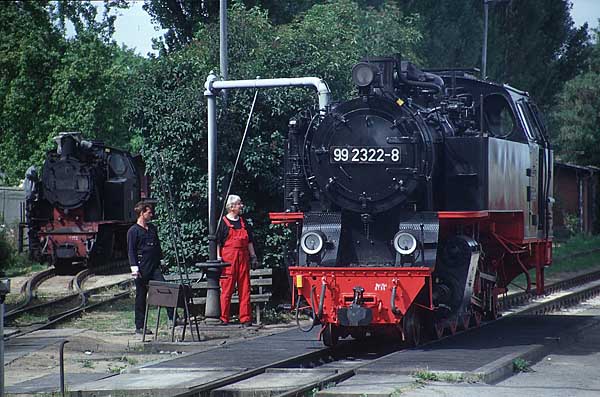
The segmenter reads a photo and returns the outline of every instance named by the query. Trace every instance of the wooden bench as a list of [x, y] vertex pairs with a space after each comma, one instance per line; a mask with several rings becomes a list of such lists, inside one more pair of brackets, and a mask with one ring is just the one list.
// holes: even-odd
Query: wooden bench
[[[261, 305], [263, 308], [270, 299], [272, 294], [271, 290], [272, 284], [272, 268], [263, 268], [261, 269], [250, 270], [251, 294], [251, 302], [256, 310], [255, 321], [256, 324], [261, 324]], [[194, 293], [193, 304], [199, 306], [204, 306], [206, 303], [206, 293], [207, 283], [203, 273], [190, 273], [189, 276]], [[179, 282], [181, 277], [177, 274], [164, 275], [166, 280], [172, 282]], [[232, 298], [232, 303], [239, 304], [239, 297], [236, 291]], [[187, 281], [185, 275], [183, 279]]]

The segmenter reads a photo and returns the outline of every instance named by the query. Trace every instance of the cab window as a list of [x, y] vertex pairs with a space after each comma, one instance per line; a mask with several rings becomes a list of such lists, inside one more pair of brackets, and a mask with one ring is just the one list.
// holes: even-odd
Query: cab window
[[536, 119], [532, 113], [530, 108], [525, 100], [522, 99], [517, 102], [517, 107], [526, 131], [529, 140], [535, 142], [540, 143], [544, 142], [542, 131]]
[[513, 113], [508, 102], [502, 95], [496, 94], [488, 95], [484, 100], [484, 118], [488, 134], [497, 137], [504, 138], [510, 135], [513, 131], [515, 127], [515, 122]]

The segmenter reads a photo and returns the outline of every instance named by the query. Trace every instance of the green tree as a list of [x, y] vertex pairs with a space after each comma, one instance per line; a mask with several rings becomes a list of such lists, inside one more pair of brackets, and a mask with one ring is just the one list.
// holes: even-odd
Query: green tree
[[[340, 0], [314, 6], [291, 24], [274, 26], [266, 12], [258, 8], [246, 9], [242, 3], [234, 3], [229, 10], [230, 79], [251, 79], [259, 75], [264, 78], [318, 76], [330, 83], [335, 98], [343, 99], [353, 91], [350, 79], [351, 66], [365, 55], [382, 55], [402, 52], [413, 55], [420, 38], [413, 18], [404, 16], [396, 6], [388, 5], [379, 9], [362, 10], [356, 2]], [[215, 70], [218, 63], [218, 26], [216, 22], [201, 25], [192, 42], [184, 48], [153, 60], [144, 70], [139, 99], [132, 115], [136, 129], [143, 140], [143, 152], [151, 173], [156, 176], [157, 168], [156, 153], [161, 153], [164, 159], [163, 173], [174, 190], [177, 207], [176, 216], [184, 235], [183, 242], [188, 259], [200, 259], [206, 255], [207, 243], [206, 114], [203, 84], [210, 70]], [[258, 242], [268, 266], [280, 264], [281, 237], [273, 232], [266, 213], [281, 208], [281, 198], [283, 139], [286, 134], [288, 120], [294, 113], [315, 106], [315, 95], [306, 89], [280, 89], [260, 91], [247, 142], [233, 187], [234, 191], [242, 196], [253, 218]], [[218, 159], [218, 190], [223, 194], [229, 181], [253, 94], [251, 90], [231, 90], [226, 108], [220, 103]], [[155, 178], [154, 188], [163, 206], [158, 209], [163, 220], [165, 215], [160, 186]], [[165, 238], [170, 231], [163, 225], [161, 232]]]
[[587, 165], [600, 166], [600, 41], [600, 33], [596, 32], [596, 38], [591, 58], [587, 64], [587, 70], [566, 83], [558, 96], [558, 101], [552, 119], [554, 127], [554, 140], [558, 159], [564, 161], [571, 162], [581, 165]]
[[49, 126], [48, 122], [51, 112], [50, 98], [53, 83], [52, 74], [59, 64], [65, 43], [59, 31], [50, 20], [47, 10], [48, 2], [38, 2], [19, 1], [0, 3], [0, 30], [2, 38], [0, 46], [0, 170], [5, 174], [4, 182], [14, 183], [22, 178], [25, 170], [37, 156], [40, 144], [46, 142]]
[[[589, 54], [589, 37], [586, 25], [576, 29], [570, 14], [571, 0], [539, 0], [517, 1], [511, 0], [500, 3], [491, 3], [489, 7], [487, 74], [491, 80], [508, 83], [516, 87], [531, 92], [543, 109], [548, 109], [554, 102], [554, 97], [566, 81], [577, 75]], [[419, 52], [423, 58], [423, 66], [436, 68], [443, 67], [481, 67], [481, 56], [483, 37], [483, 0], [456, 1], [452, 0], [396, 0], [403, 12], [419, 14], [423, 36], [423, 45]]]
[[489, 63], [490, 76], [530, 92], [543, 108], [548, 109], [554, 102], [554, 97], [561, 89], [564, 83], [581, 72], [589, 53], [589, 38], [586, 25], [576, 29], [570, 14], [571, 5], [569, 0], [532, 0], [524, 2], [510, 2], [503, 10], [499, 7], [494, 13], [493, 24], [494, 28], [490, 40], [490, 46], [493, 50]]
[[50, 102], [52, 106], [52, 113], [49, 119], [48, 139], [62, 131], [81, 131], [85, 137], [99, 139], [121, 148], [128, 148], [130, 139], [129, 122], [125, 117], [135, 91], [138, 70], [144, 61], [130, 50], [121, 49], [114, 43], [105, 43], [97, 36], [88, 32], [79, 34], [75, 39], [71, 40], [62, 55], [58, 66], [54, 72]]
[[[18, 1], [0, 3], [0, 29], [4, 39], [0, 46], [0, 169], [4, 175], [0, 182], [8, 184], [17, 184], [23, 177], [25, 170], [32, 164], [41, 165], [46, 149], [55, 148], [51, 138], [61, 131], [82, 131], [86, 136], [103, 140], [110, 144], [126, 148], [130, 140], [129, 122], [124, 118], [135, 91], [137, 72], [144, 60], [131, 52], [120, 48], [109, 38], [114, 20], [107, 14], [101, 22], [96, 21], [96, 7], [90, 2], [39, 2]], [[76, 35], [68, 40], [64, 36], [64, 19], [75, 21]], [[121, 1], [112, 0], [104, 2], [110, 7], [119, 5]]]

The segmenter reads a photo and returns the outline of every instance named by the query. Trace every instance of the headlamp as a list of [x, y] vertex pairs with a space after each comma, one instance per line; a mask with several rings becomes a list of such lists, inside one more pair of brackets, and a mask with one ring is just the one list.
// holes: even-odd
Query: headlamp
[[394, 249], [401, 255], [410, 255], [416, 250], [417, 246], [417, 241], [415, 237], [411, 234], [403, 231], [399, 231], [395, 236], [393, 240]]

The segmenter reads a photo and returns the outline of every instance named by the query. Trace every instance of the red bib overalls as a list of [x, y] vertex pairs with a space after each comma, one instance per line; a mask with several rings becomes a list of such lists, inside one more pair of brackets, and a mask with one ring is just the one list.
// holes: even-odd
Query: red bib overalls
[[250, 291], [250, 266], [248, 246], [249, 244], [249, 238], [244, 220], [240, 217], [241, 225], [241, 229], [234, 229], [233, 225], [225, 215], [222, 219], [229, 228], [228, 235], [226, 240], [221, 248], [221, 256], [223, 261], [230, 263], [230, 266], [224, 268], [220, 280], [221, 294], [220, 298], [221, 306], [221, 320], [226, 323], [229, 322], [231, 298], [233, 294], [235, 284], [237, 284], [239, 299], [239, 317], [241, 324], [252, 321], [251, 314]]

